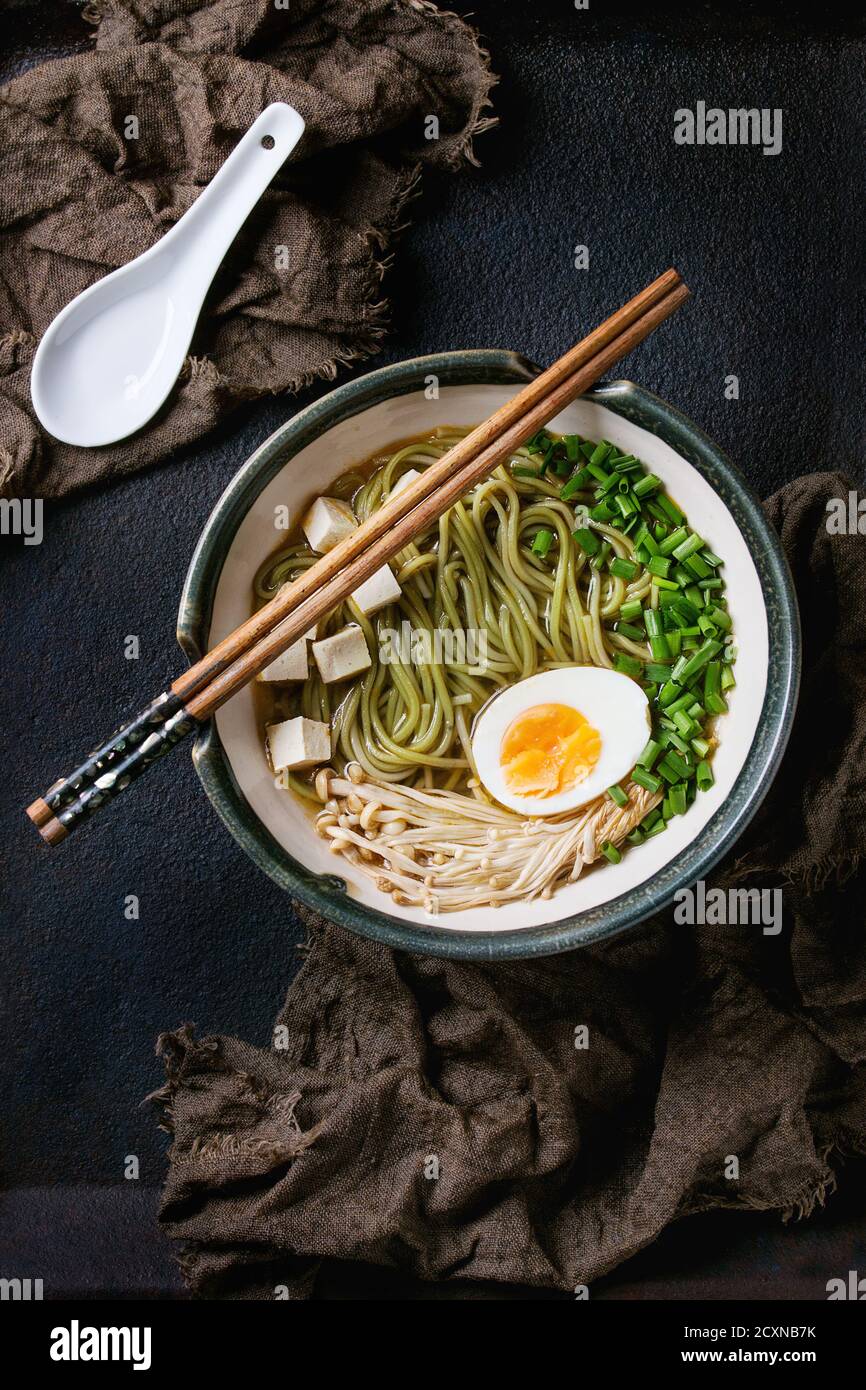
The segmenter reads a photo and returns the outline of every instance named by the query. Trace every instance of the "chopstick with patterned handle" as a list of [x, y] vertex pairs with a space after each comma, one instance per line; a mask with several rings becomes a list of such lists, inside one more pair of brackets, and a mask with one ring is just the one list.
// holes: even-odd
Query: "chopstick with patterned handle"
[[57, 844], [187, 736], [283, 651], [421, 532], [653, 331], [682, 304], [690, 292], [672, 269], [630, 301], [457, 444], [410, 485], [400, 491], [349, 536], [207, 654], [85, 760], [26, 809], [46, 843]]

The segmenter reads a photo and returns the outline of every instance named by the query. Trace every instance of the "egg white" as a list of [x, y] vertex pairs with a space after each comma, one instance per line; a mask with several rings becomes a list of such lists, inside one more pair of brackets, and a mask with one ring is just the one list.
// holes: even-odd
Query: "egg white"
[[[503, 806], [530, 816], [549, 816], [584, 805], [594, 799], [632, 770], [648, 739], [651, 725], [649, 701], [641, 688], [631, 677], [605, 668], [579, 665], [541, 672], [499, 692], [479, 713], [472, 729], [472, 750], [478, 776], [490, 795]], [[566, 791], [547, 797], [519, 796], [507, 787], [499, 755], [504, 735], [512, 722], [526, 710], [541, 704], [561, 704], [578, 710], [601, 735], [602, 746], [598, 761], [585, 779]]]

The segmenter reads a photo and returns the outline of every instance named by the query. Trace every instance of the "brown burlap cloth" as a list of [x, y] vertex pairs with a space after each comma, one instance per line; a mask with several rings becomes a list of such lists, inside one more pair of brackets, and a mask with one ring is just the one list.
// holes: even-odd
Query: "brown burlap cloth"
[[[478, 1278], [566, 1289], [589, 1283], [647, 1244], [677, 1217], [715, 1207], [807, 1214], [831, 1189], [844, 1153], [866, 1151], [866, 934], [863, 927], [866, 862], [866, 545], [861, 537], [828, 535], [825, 503], [849, 490], [844, 478], [824, 473], [792, 483], [765, 504], [794, 571], [803, 621], [805, 665], [799, 712], [781, 772], [756, 819], [712, 881], [713, 885], [783, 889], [783, 933], [765, 936], [760, 925], [676, 926], [670, 911], [599, 948], [528, 962], [481, 966], [396, 953], [302, 913], [310, 928], [309, 952], [276, 1024], [273, 1048], [219, 1036], [197, 1041], [189, 1027], [159, 1039], [169, 1078], [156, 1098], [173, 1137], [161, 1218], [167, 1232], [183, 1244], [182, 1266], [198, 1295], [272, 1298], [285, 1285], [296, 1298], [310, 1293], [321, 1257], [379, 1263], [433, 1280]], [[589, 1047], [575, 1049], [575, 1028], [588, 1026]]]
[[[95, 481], [132, 472], [199, 438], [243, 399], [297, 388], [372, 353], [382, 337], [386, 307], [380, 293], [383, 262], [422, 164], [451, 168], [472, 157], [471, 137], [493, 122], [484, 112], [493, 78], [470, 28], [422, 0], [260, 0], [101, 0], [86, 11], [97, 24], [95, 52], [43, 64], [0, 88], [0, 147], [3, 151], [0, 217], [0, 493], [56, 497]], [[260, 110], [276, 99], [296, 105], [306, 121], [305, 137], [245, 224], [212, 288], [179, 384], [155, 420], [130, 440], [92, 451], [58, 444], [35, 421], [29, 394], [30, 368], [38, 340], [56, 314], [84, 288], [152, 246], [187, 210]]]

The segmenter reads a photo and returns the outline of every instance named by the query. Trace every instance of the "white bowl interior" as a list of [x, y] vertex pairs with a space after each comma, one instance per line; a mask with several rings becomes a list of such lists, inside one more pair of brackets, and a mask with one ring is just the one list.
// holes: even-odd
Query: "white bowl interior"
[[[736, 781], [757, 730], [765, 695], [768, 658], [767, 618], [759, 577], [748, 549], [728, 509], [698, 472], [659, 438], [595, 402], [580, 399], [555, 418], [552, 428], [597, 439], [604, 437], [637, 456], [661, 478], [696, 530], [725, 562], [726, 592], [737, 641], [736, 686], [730, 693], [728, 714], [719, 721], [720, 745], [713, 758], [715, 786], [700, 795], [685, 816], [674, 818], [664, 833], [627, 852], [618, 865], [600, 864], [549, 899], [431, 917], [420, 908], [397, 906], [358, 869], [330, 853], [295, 796], [274, 786], [257, 727], [252, 692], [246, 688], [218, 711], [215, 723], [238, 785], [252, 809], [284, 849], [309, 870], [344, 877], [351, 897], [388, 916], [463, 931], [512, 931], [551, 923], [600, 905], [644, 883], [681, 854], [719, 808]], [[481, 384], [443, 387], [434, 401], [421, 391], [384, 401], [337, 425], [295, 454], [256, 500], [238, 528], [221, 571], [215, 595], [210, 640], [212, 646], [249, 617], [254, 577], [263, 559], [276, 548], [283, 533], [275, 531], [275, 508], [288, 507], [293, 525], [313, 499], [351, 467], [395, 444], [444, 424], [470, 426], [487, 417], [521, 386]]]

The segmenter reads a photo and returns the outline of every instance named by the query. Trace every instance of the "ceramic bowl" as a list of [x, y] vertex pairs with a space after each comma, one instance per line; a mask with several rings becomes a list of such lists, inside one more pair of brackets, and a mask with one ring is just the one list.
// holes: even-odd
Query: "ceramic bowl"
[[[257, 728], [252, 693], [246, 689], [224, 706], [195, 742], [194, 761], [205, 790], [228, 829], [256, 863], [292, 896], [347, 928], [397, 947], [436, 955], [486, 959], [542, 955], [594, 943], [623, 931], [670, 903], [676, 891], [704, 876], [736, 840], [765, 796], [785, 747], [795, 707], [800, 665], [799, 625], [791, 577], [775, 535], [745, 481], [711, 441], [672, 407], [629, 381], [601, 384], [551, 422], [556, 429], [609, 440], [636, 455], [663, 480], [695, 528], [724, 559], [729, 607], [737, 639], [736, 685], [720, 725], [720, 746], [714, 756], [715, 785], [660, 835], [625, 853], [620, 864], [598, 866], [548, 899], [431, 917], [420, 908], [395, 906], [359, 869], [331, 855], [297, 800], [274, 785]], [[294, 518], [350, 466], [439, 424], [474, 425], [517, 391], [539, 369], [508, 351], [444, 353], [383, 368], [343, 385], [288, 420], [244, 464], [212, 512], [193, 557], [181, 602], [177, 637], [191, 661], [249, 616], [253, 578], [263, 558], [276, 547], [275, 507], [287, 507]]]

